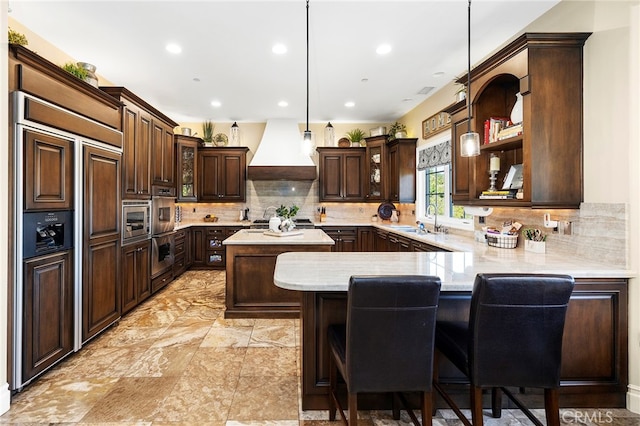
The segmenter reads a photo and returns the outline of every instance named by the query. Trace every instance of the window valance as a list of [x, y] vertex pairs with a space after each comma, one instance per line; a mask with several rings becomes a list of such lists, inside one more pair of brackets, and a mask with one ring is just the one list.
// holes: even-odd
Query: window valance
[[423, 170], [432, 167], [440, 166], [448, 164], [451, 162], [451, 141], [447, 140], [438, 144], [430, 146], [419, 151], [417, 170]]

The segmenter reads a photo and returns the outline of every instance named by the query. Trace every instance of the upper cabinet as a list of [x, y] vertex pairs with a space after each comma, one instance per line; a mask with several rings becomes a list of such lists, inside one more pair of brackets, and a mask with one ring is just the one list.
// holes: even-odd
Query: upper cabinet
[[[452, 135], [453, 201], [458, 204], [508, 206], [543, 208], [578, 208], [583, 198], [583, 148], [582, 143], [583, 121], [583, 46], [590, 33], [525, 33], [471, 71], [471, 129], [481, 135], [481, 156], [466, 158], [460, 156], [458, 137], [468, 129], [466, 104], [462, 101], [445, 109], [452, 117]], [[500, 170], [497, 176], [498, 190], [512, 165], [522, 164], [523, 187], [521, 199], [479, 199], [481, 193], [489, 188], [489, 158], [492, 153], [500, 157]], [[522, 134], [488, 143], [484, 130], [485, 122], [493, 117], [509, 117], [516, 101], [516, 93], [522, 94]], [[467, 84], [466, 76], [457, 81], [462, 84]]]
[[241, 202], [246, 200], [246, 159], [247, 147], [229, 147], [215, 148], [199, 148], [197, 154], [197, 174], [198, 178], [197, 187], [199, 192], [197, 196], [198, 201], [211, 202]]
[[360, 202], [365, 201], [365, 186], [364, 173], [366, 169], [365, 164], [365, 148], [342, 148], [320, 147], [316, 149], [319, 153], [319, 202]]
[[200, 138], [190, 136], [176, 135], [175, 138], [176, 159], [177, 199], [178, 202], [193, 202], [197, 201], [197, 160], [198, 146], [201, 140]]
[[416, 148], [417, 138], [398, 138], [387, 141], [387, 135], [366, 138], [366, 171], [365, 181], [367, 190], [366, 195], [366, 201], [376, 202], [385, 201], [404, 203], [415, 203], [416, 157]]
[[155, 185], [163, 187], [175, 187], [174, 138], [173, 129], [177, 124], [133, 93], [124, 87], [101, 87], [102, 90], [120, 101], [124, 104], [122, 115], [123, 143], [123, 164], [122, 193], [124, 199], [150, 198], [152, 194], [151, 186]]

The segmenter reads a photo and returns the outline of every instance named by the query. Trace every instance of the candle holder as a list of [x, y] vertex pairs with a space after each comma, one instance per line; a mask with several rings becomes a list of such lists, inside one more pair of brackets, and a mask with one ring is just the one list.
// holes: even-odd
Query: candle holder
[[492, 170], [491, 172], [490, 170], [490, 179], [489, 177], [490, 182], [490, 186], [488, 189], [488, 191], [497, 191], [496, 184], [498, 171], [496, 171]]
[[489, 159], [489, 164], [490, 186], [488, 191], [495, 191], [497, 190], [496, 186], [497, 176], [500, 170], [500, 158], [496, 153], [491, 153]]

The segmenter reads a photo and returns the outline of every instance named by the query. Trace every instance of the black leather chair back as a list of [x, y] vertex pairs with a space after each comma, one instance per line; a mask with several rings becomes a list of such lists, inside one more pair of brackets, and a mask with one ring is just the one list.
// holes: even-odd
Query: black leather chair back
[[562, 340], [567, 307], [574, 285], [574, 279], [568, 275], [492, 274], [479, 274], [476, 278], [472, 295], [469, 328], [469, 369], [472, 383], [481, 386], [505, 386], [553, 388], [559, 386]]
[[435, 324], [440, 288], [440, 278], [433, 276], [362, 276], [351, 277], [348, 295], [347, 328], [346, 333], [346, 360], [349, 388], [352, 392], [431, 391], [432, 381], [432, 362]]

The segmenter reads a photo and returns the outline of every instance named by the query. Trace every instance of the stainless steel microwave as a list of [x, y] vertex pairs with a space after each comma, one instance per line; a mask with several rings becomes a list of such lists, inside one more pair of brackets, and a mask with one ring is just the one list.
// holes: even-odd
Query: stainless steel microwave
[[151, 201], [129, 200], [122, 200], [122, 245], [128, 244], [149, 239], [151, 236]]

